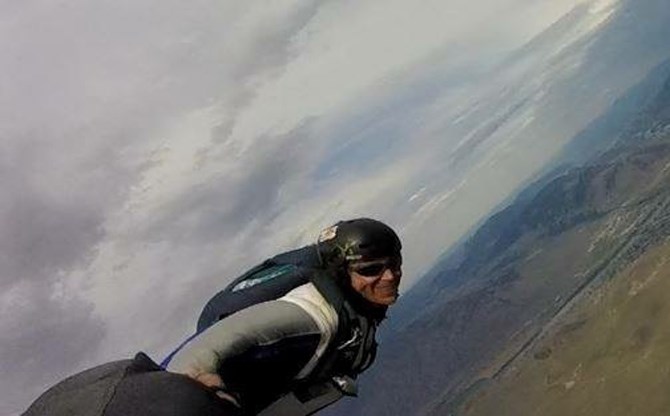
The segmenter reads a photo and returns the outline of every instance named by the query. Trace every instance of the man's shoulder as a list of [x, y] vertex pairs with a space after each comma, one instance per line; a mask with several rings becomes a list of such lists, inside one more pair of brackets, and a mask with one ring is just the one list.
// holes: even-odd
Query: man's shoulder
[[325, 299], [318, 290], [315, 285], [311, 281], [306, 283], [298, 286], [291, 290], [285, 295], [279, 299], [294, 298], [302, 298], [311, 300], [317, 302], [325, 301]]
[[278, 299], [278, 301], [283, 301], [295, 304], [307, 312], [316, 322], [322, 332], [332, 333], [336, 332], [338, 323], [338, 314], [334, 307], [328, 302], [313, 283], [309, 282], [293, 289], [283, 296]]

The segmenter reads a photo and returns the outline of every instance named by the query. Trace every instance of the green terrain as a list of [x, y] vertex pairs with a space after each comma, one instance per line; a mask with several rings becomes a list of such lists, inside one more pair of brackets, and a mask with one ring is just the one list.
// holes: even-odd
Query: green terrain
[[457, 413], [470, 416], [481, 415], [649, 415], [667, 415], [670, 408], [668, 389], [670, 385], [670, 243], [664, 243], [647, 251], [628, 267], [587, 295], [555, 324], [548, 333], [511, 366], [497, 379], [462, 403]]
[[[663, 265], [670, 253], [667, 240], [670, 235], [670, 145], [655, 142], [636, 145], [606, 156], [607, 163], [596, 163], [560, 178], [541, 191], [530, 210], [525, 210], [523, 217], [529, 229], [505, 249], [507, 273], [481, 282], [474, 293], [487, 293], [488, 301], [468, 317], [469, 327], [461, 333], [463, 341], [480, 336], [486, 343], [468, 345], [483, 356], [475, 370], [462, 369], [468, 379], [446, 392], [425, 411], [430, 414], [498, 415], [597, 414], [655, 414], [622, 411], [639, 402], [640, 386], [645, 379], [655, 386], [664, 385], [669, 373], [665, 364], [670, 345], [670, 311], [669, 270]], [[534, 225], [534, 217], [543, 215], [540, 228]], [[629, 384], [630, 394], [626, 395], [621, 389]], [[563, 203], [552, 203], [554, 196]], [[594, 400], [599, 393], [602, 400]]]
[[[495, 344], [499, 347], [469, 380], [447, 393], [428, 410], [429, 414], [488, 415], [668, 415], [670, 407], [670, 293], [670, 135], [667, 128], [655, 126], [648, 135], [621, 144], [592, 163], [551, 183], [538, 194], [538, 198], [555, 196], [554, 204], [545, 205], [542, 232], [521, 235], [509, 249], [516, 252], [517, 260], [510, 263], [515, 271], [509, 281], [494, 280], [485, 284], [493, 298], [527, 306], [520, 314], [529, 318], [522, 326], [506, 326], [513, 331], [504, 342]], [[524, 217], [527, 223], [537, 214], [532, 209]], [[536, 312], [532, 318], [527, 316], [529, 310]]]

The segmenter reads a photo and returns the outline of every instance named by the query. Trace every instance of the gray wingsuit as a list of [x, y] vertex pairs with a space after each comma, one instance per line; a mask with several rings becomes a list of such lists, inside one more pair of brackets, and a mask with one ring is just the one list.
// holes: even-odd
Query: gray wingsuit
[[[343, 393], [337, 389], [321, 387], [320, 393], [307, 399], [290, 395], [292, 388], [303, 380], [307, 380], [323, 358], [330, 343], [334, 342], [338, 327], [338, 314], [311, 282], [294, 289], [279, 299], [254, 305], [230, 315], [209, 328], [184, 346], [172, 359], [167, 368], [170, 371], [196, 376], [203, 373], [219, 373], [225, 385], [225, 389], [238, 397], [244, 409], [253, 414], [265, 409], [265, 414], [290, 414], [294, 415], [309, 414], [341, 397]], [[362, 345], [370, 345], [374, 340], [374, 325], [368, 325], [368, 332], [355, 341]]]

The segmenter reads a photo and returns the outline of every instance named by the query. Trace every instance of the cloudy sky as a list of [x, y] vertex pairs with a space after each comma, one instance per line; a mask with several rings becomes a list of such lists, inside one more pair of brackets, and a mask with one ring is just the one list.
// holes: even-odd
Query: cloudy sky
[[[250, 265], [277, 252], [313, 242], [320, 229], [342, 218], [374, 216], [398, 228], [406, 245], [406, 288], [417, 280], [452, 243], [545, 164], [581, 129], [616, 97], [616, 88], [592, 94], [579, 112], [565, 107], [565, 99], [548, 98], [582, 66], [585, 39], [605, 26], [618, 7], [614, 0], [500, 0], [485, 3], [462, 0], [412, 2], [408, 0], [331, 1], [98, 0], [0, 0], [0, 341], [0, 415], [14, 415], [48, 385], [80, 368], [145, 350], [158, 360], [194, 328], [195, 318], [209, 296]], [[656, 61], [650, 57], [636, 70], [615, 75], [620, 90], [640, 78]]]

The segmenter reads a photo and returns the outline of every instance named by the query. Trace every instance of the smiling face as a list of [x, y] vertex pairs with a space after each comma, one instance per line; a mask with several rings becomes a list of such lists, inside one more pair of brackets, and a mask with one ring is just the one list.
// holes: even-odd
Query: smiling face
[[368, 301], [380, 305], [391, 305], [398, 299], [398, 289], [402, 273], [399, 261], [392, 261], [389, 259], [379, 259], [381, 260], [367, 261], [354, 263], [349, 266], [349, 274], [352, 287]]

